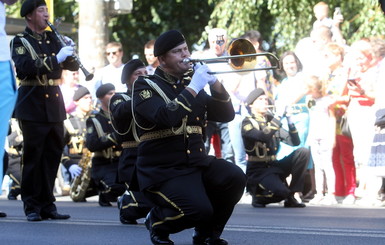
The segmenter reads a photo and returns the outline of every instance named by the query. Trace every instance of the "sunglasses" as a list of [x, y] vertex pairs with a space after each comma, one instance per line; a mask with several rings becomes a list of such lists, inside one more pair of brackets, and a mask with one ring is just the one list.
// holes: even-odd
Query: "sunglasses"
[[115, 55], [119, 52], [121, 51], [114, 51], [112, 52], [106, 52], [107, 57], [108, 56], [112, 54], [113, 55]]

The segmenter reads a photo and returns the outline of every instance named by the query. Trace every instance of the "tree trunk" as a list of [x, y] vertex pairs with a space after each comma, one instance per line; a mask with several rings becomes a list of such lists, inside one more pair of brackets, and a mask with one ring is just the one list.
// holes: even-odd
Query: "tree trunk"
[[106, 6], [104, 0], [81, 0], [83, 1], [78, 1], [79, 5], [79, 56], [84, 66], [89, 72], [93, 73], [95, 69], [102, 67], [106, 64], [104, 52], [105, 50], [105, 46], [108, 40], [108, 16], [106, 13]]

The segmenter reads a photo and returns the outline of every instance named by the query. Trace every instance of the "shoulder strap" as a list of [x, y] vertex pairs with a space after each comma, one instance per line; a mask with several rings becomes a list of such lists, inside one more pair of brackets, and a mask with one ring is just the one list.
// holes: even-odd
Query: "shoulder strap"
[[150, 86], [163, 98], [166, 103], [170, 103], [171, 101], [159, 86], [155, 83], [149, 79], [148, 78], [144, 78], [145, 80], [148, 84]]
[[98, 136], [101, 137], [105, 135], [105, 134], [99, 121], [94, 117], [91, 118], [95, 126]]
[[[117, 134], [121, 135], [125, 135], [131, 130], [132, 124], [132, 120], [129, 127], [126, 132], [121, 132], [115, 127], [114, 122], [114, 117], [113, 119], [111, 111], [110, 109], [111, 101], [110, 99], [108, 107], [109, 109], [108, 116], [109, 114], [109, 120], [111, 121], [111, 125], [113, 129]], [[130, 96], [127, 95], [122, 93], [123, 94], [120, 94], [123, 98], [125, 101], [129, 101], [131, 99]]]
[[69, 118], [65, 119], [67, 120], [64, 120], [64, 125], [67, 130], [71, 135], [76, 135], [77, 133], [77, 129], [76, 131], [72, 124]]

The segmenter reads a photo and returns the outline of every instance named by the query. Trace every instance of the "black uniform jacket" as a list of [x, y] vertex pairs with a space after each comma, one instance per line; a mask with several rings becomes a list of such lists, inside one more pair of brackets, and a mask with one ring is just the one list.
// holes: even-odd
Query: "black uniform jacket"
[[[117, 161], [119, 157], [121, 151], [120, 140], [117, 134], [113, 130], [109, 116], [109, 114], [101, 109], [98, 113], [89, 117], [86, 122], [87, 127], [86, 144], [87, 148], [92, 152], [95, 152], [92, 162], [93, 166], [98, 165], [103, 165], [112, 163]], [[94, 122], [95, 118], [98, 121], [101, 127], [103, 135], [99, 135], [97, 131], [97, 127]]]
[[[11, 43], [12, 58], [16, 68], [17, 78], [22, 81], [36, 81], [40, 80], [46, 83], [51, 79], [53, 80], [61, 78], [62, 69], [68, 69], [74, 71], [78, 70], [79, 66], [72, 58], [68, 58], [65, 62], [58, 64], [56, 54], [60, 51], [61, 46], [56, 37], [52, 32], [46, 31], [42, 35], [35, 33], [27, 27], [23, 33], [17, 35]], [[18, 97], [15, 109], [15, 117], [19, 119], [40, 122], [62, 122], [66, 117], [65, 109], [62, 95], [59, 86], [20, 86], [18, 92]], [[32, 48], [37, 54], [37, 59], [33, 59], [29, 50], [23, 45], [22, 38], [25, 38], [31, 44]]]
[[[189, 133], [189, 128], [204, 127], [207, 120], [223, 122], [231, 121], [234, 117], [234, 110], [228, 93], [226, 92], [220, 94], [211, 89], [212, 96], [210, 96], [202, 89], [195, 98], [189, 91], [185, 89], [191, 80], [191, 74], [179, 81], [159, 68], [157, 68], [153, 76], [145, 77], [140, 77], [134, 84], [134, 91], [133, 98], [135, 119], [140, 130], [141, 141], [138, 148], [137, 169], [137, 174], [139, 185], [141, 190], [174, 177], [188, 174], [196, 171], [196, 167], [201, 167], [208, 166], [213, 157], [206, 154], [204, 144], [204, 136], [200, 133]], [[177, 135], [142, 141], [142, 136], [153, 132], [155, 136], [159, 136], [161, 130], [176, 132], [181, 130], [183, 133]], [[170, 102], [166, 102], [155, 89], [144, 80], [147, 79], [153, 81], [163, 92]]]
[[265, 156], [266, 161], [254, 161], [248, 160], [247, 171], [248, 176], [252, 173], [253, 176], [258, 176], [259, 180], [272, 173], [279, 173], [282, 171], [278, 168], [271, 168], [272, 161], [276, 161], [275, 157], [279, 149], [280, 143], [281, 141], [289, 145], [296, 146], [300, 144], [300, 141], [297, 130], [294, 124], [289, 124], [289, 132], [281, 127], [282, 123], [276, 118], [270, 115], [265, 117], [261, 116], [254, 116], [254, 115], [245, 118], [242, 123], [242, 127], [241, 131], [246, 152], [248, 155], [253, 157], [258, 156], [262, 158]]
[[84, 146], [85, 148], [86, 124], [86, 117], [84, 118], [75, 115], [71, 115], [66, 120], [64, 124], [65, 125], [64, 129], [64, 139], [65, 145], [64, 149], [61, 163], [68, 169], [72, 164], [78, 164], [82, 157], [83, 151]]
[[120, 157], [118, 170], [119, 180], [120, 181], [128, 183], [131, 190], [131, 182], [133, 174], [135, 170], [135, 164], [137, 156], [137, 146], [139, 143], [135, 141], [133, 133], [133, 127], [135, 127], [135, 124], [132, 119], [132, 103], [131, 97], [131, 93], [116, 93], [110, 100], [111, 121], [114, 128], [120, 136], [122, 142], [126, 142], [127, 146], [123, 148], [122, 153]]

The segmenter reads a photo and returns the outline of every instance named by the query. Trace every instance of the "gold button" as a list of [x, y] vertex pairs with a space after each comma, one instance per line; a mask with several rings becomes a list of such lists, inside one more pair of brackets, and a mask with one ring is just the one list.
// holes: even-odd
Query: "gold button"
[[198, 117], [196, 117], [196, 120], [199, 121], [201, 119]]
[[50, 40], [47, 40], [46, 43], [49, 44], [50, 44]]
[[54, 83], [55, 82], [51, 79], [49, 79], [48, 82], [51, 87]]
[[198, 149], [200, 150], [200, 152], [204, 151], [201, 149], [203, 148]]
[[42, 44], [42, 42], [40, 41], [37, 42], [40, 44]]
[[186, 129], [187, 133], [190, 134], [192, 133], [192, 128], [189, 126], [187, 126]]
[[51, 54], [52, 56], [56, 56], [56, 54], [54, 53]]
[[59, 95], [60, 94], [56, 93], [56, 97], [59, 97]]
[[49, 98], [49, 94], [45, 94], [45, 97], [48, 98]]
[[190, 154], [190, 150], [187, 150], [187, 154]]
[[173, 88], [176, 89], [178, 87], [175, 85], [173, 85]]

